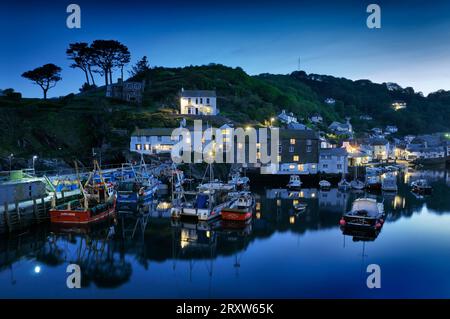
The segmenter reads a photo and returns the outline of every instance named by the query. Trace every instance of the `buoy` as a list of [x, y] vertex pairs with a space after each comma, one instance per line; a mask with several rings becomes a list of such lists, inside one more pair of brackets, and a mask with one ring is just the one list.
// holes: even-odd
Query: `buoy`
[[346, 225], [346, 221], [343, 219], [341, 219], [339, 223], [340, 223], [341, 226], [345, 226]]

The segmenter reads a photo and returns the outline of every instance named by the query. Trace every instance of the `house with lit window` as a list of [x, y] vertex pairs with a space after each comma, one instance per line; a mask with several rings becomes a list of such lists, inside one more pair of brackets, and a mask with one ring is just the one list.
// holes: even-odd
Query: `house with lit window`
[[267, 174], [288, 175], [295, 174], [302, 175], [317, 174], [318, 160], [318, 154], [320, 142], [318, 133], [312, 130], [302, 130], [280, 129], [279, 133], [278, 160], [278, 165], [263, 165], [261, 168], [261, 174]]
[[348, 174], [348, 156], [346, 148], [327, 148], [325, 149], [319, 149], [319, 159], [318, 172], [326, 174]]
[[216, 92], [212, 90], [184, 90], [182, 87], [180, 95], [180, 114], [187, 115], [216, 115], [219, 113], [217, 108], [216, 99]]
[[173, 147], [180, 139], [172, 139], [171, 136], [173, 128], [150, 128], [148, 129], [139, 129], [135, 130], [131, 137], [130, 142], [130, 151], [135, 152], [141, 153], [149, 155], [154, 154], [170, 153]]

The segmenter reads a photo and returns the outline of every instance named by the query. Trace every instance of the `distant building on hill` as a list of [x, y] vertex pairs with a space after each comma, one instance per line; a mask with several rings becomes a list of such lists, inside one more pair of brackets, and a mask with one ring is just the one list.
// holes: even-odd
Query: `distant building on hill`
[[294, 123], [298, 123], [298, 119], [296, 118], [292, 112], [287, 112], [283, 109], [282, 111], [277, 117], [280, 122], [286, 124]]
[[326, 98], [324, 102], [329, 105], [334, 105], [336, 102], [337, 101], [333, 98]]
[[353, 129], [349, 118], [347, 118], [346, 121], [346, 123], [342, 123], [335, 121], [331, 124], [330, 123], [329, 130], [338, 135], [348, 135], [352, 136], [353, 134]]
[[323, 122], [323, 118], [319, 113], [316, 113], [312, 114], [309, 118], [309, 119], [311, 122], [316, 124], [321, 123]]
[[212, 90], [185, 90], [182, 87], [180, 95], [180, 114], [189, 115], [216, 115], [219, 113], [217, 108], [216, 101], [216, 91]]
[[397, 111], [404, 109], [408, 108], [407, 107], [407, 103], [406, 102], [397, 100], [397, 101], [392, 102], [392, 104], [391, 105], [394, 110]]
[[111, 84], [107, 86], [106, 97], [120, 99], [132, 103], [138, 104], [142, 104], [143, 94], [145, 86], [145, 81], [139, 82], [124, 82], [120, 78], [116, 84]]
[[398, 128], [396, 126], [392, 125], [388, 125], [387, 127], [386, 125], [385, 131], [389, 133], [396, 133], [398, 132]]

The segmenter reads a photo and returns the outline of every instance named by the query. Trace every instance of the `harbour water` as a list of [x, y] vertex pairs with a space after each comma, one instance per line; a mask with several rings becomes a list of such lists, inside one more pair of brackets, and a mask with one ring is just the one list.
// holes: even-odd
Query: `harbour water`
[[[199, 224], [172, 221], [167, 213], [150, 212], [138, 215], [118, 216], [115, 222], [89, 229], [78, 229], [76, 233], [55, 229], [45, 224], [38, 225], [34, 229], [0, 239], [0, 298], [265, 298], [450, 298], [450, 172], [443, 170], [424, 170], [414, 174], [404, 173], [398, 175], [399, 191], [394, 194], [377, 194], [378, 200], [384, 200], [387, 217], [381, 232], [375, 237], [344, 236], [338, 224], [342, 214], [349, 209], [353, 200], [365, 193], [341, 192], [336, 189], [325, 191], [306, 189], [294, 194], [278, 189], [263, 188], [254, 189], [260, 208], [246, 227], [235, 227], [218, 222], [211, 224]], [[434, 188], [431, 197], [418, 198], [411, 193], [408, 186], [412, 179], [426, 176]], [[80, 265], [82, 272], [82, 288], [68, 289], [66, 267], [74, 263]], [[367, 288], [367, 267], [371, 264], [378, 264], [381, 270], [381, 289]], [[293, 200], [308, 203], [307, 211], [295, 215]]]

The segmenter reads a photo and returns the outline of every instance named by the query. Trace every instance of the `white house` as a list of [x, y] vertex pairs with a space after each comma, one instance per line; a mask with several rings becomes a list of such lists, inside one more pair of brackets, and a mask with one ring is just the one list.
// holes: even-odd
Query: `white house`
[[[172, 138], [171, 136], [174, 128], [151, 128], [147, 129], [137, 129], [132, 135], [130, 141], [130, 151], [146, 154], [166, 154], [170, 153], [174, 145], [180, 141], [181, 137]], [[217, 129], [221, 131], [222, 136], [222, 140], [228, 147], [232, 141], [232, 131], [233, 125], [225, 124]], [[190, 139], [186, 142], [196, 146], [195, 139], [197, 135], [194, 133], [192, 128], [188, 128], [190, 132]], [[205, 139], [202, 135], [200, 144], [198, 144], [203, 146], [210, 142], [210, 139]], [[203, 131], [207, 128], [204, 125]], [[223, 148], [223, 144], [218, 146]]]
[[320, 149], [319, 154], [319, 166], [318, 171], [323, 173], [330, 174], [346, 174], [348, 171], [348, 154], [345, 148], [329, 148], [327, 149]]
[[370, 121], [373, 120], [372, 116], [366, 114], [364, 115], [360, 115], [360, 120]]
[[180, 139], [172, 139], [171, 136], [173, 129], [171, 128], [151, 128], [149, 129], [137, 129], [132, 135], [130, 141], [130, 151], [135, 152], [146, 154], [155, 154], [170, 153], [173, 147]]
[[218, 111], [216, 103], [216, 92], [209, 90], [185, 90], [182, 88], [180, 96], [180, 113], [188, 115], [217, 115]]
[[329, 105], [334, 105], [336, 103], [335, 99], [331, 98], [326, 98], [324, 102]]
[[346, 123], [342, 123], [335, 121], [331, 124], [330, 123], [329, 129], [334, 133], [340, 135], [346, 134], [351, 135], [353, 134], [353, 131], [351, 123], [349, 118], [347, 118], [346, 121]]
[[396, 126], [392, 125], [388, 125], [387, 127], [386, 125], [385, 131], [389, 133], [394, 133], [398, 132], [398, 128]]
[[282, 110], [282, 111], [277, 117], [280, 122], [287, 124], [294, 123], [298, 123], [298, 119], [296, 118], [292, 112], [287, 113], [285, 110]]
[[323, 118], [320, 114], [316, 113], [312, 115], [309, 118], [309, 119], [311, 122], [316, 124], [321, 123], [323, 122]]
[[364, 142], [364, 148], [371, 151], [372, 153], [371, 155], [372, 159], [377, 160], [386, 160], [389, 158], [390, 152], [390, 147], [389, 143], [386, 139], [382, 138], [370, 138]]
[[396, 111], [403, 110], [401, 109], [406, 109], [407, 107], [407, 103], [403, 101], [395, 101], [391, 103], [392, 108]]
[[447, 148], [441, 146], [429, 147], [421, 145], [411, 145], [407, 147], [407, 160], [424, 159], [442, 159], [446, 157], [447, 153]]

